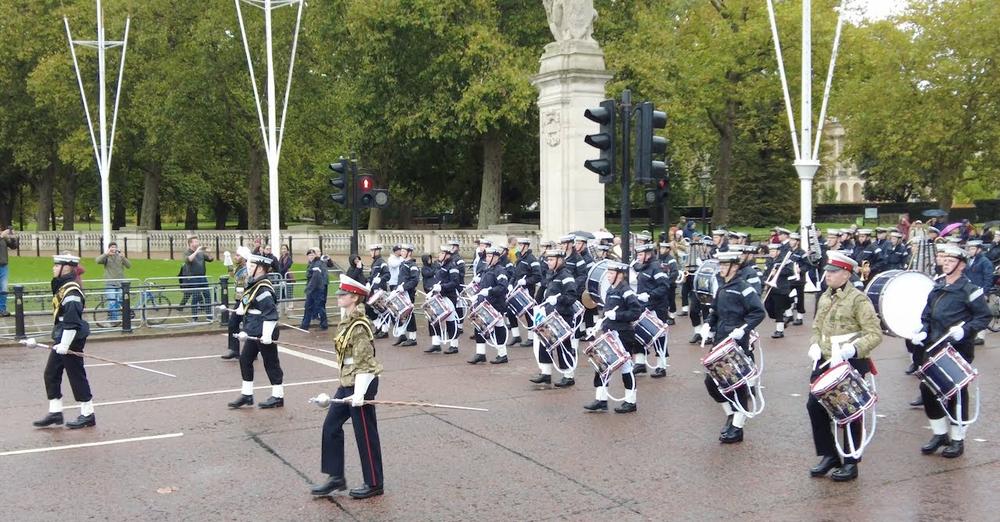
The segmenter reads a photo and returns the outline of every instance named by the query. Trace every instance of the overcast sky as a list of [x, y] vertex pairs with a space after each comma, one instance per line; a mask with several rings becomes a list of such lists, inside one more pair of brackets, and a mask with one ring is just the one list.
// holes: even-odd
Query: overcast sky
[[853, 8], [859, 7], [864, 9], [865, 16], [870, 19], [880, 19], [885, 18], [903, 9], [908, 4], [908, 0], [848, 0]]

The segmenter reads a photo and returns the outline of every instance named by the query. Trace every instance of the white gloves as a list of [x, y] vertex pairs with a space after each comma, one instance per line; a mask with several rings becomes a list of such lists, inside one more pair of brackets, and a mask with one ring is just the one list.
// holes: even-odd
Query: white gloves
[[526, 277], [521, 277], [517, 282], [517, 286], [526, 286]]
[[377, 277], [373, 278], [372, 283], [374, 285], [379, 285], [381, 282], [381, 277], [379, 276], [375, 276]]
[[733, 339], [738, 341], [743, 339], [746, 334], [746, 330], [742, 327], [738, 327], [730, 332], [729, 336]]
[[949, 329], [949, 334], [954, 341], [960, 341], [964, 338], [965, 334], [963, 327], [959, 325], [955, 325]]
[[240, 331], [236, 336], [239, 341], [241, 342], [245, 342], [249, 337], [249, 335], [244, 331]]
[[433, 293], [440, 293], [441, 291], [441, 287], [440, 283], [435, 283], [432, 288], [431, 291]]
[[545, 303], [551, 306], [555, 306], [557, 302], [557, 296], [552, 296], [548, 297], [545, 301]]
[[360, 373], [355, 376], [354, 391], [353, 395], [351, 397], [351, 405], [354, 407], [360, 407], [364, 405], [364, 397], [371, 382], [375, 379], [375, 375], [371, 373]]
[[923, 341], [925, 341], [928, 335], [926, 331], [921, 331], [914, 335], [911, 341], [913, 345], [919, 346], [923, 346]]
[[840, 345], [840, 356], [845, 360], [852, 358], [858, 353], [854, 344], [849, 342], [844, 344]]
[[477, 283], [478, 284], [481, 280], [481, 276], [476, 275], [472, 280], [473, 283]]
[[60, 342], [51, 347], [55, 352], [61, 355], [65, 355], [67, 354], [72, 343], [75, 338], [77, 331], [72, 329], [70, 330], [63, 330], [61, 336]]
[[60, 343], [52, 346], [53, 351], [60, 355], [66, 355], [69, 350], [69, 345]]
[[819, 345], [815, 343], [812, 343], [808, 350], [808, 356], [814, 363], [820, 359], [822, 354], [821, 349]]
[[480, 296], [484, 297], [488, 295], [490, 290], [489, 288], [483, 288], [485, 289], [481, 289], [477, 294], [479, 296]]
[[232, 266], [234, 264], [232, 259], [231, 254], [229, 251], [225, 251], [224, 254], [223, 265], [227, 267]]
[[614, 310], [610, 310], [612, 311], [609, 311], [604, 314], [607, 319], [612, 321], [616, 320], [616, 311]]
[[268, 345], [273, 342], [273, 333], [276, 327], [277, 323], [276, 321], [264, 321], [262, 328], [262, 334], [260, 338], [261, 344]]
[[637, 295], [637, 299], [641, 302], [644, 303], [648, 302], [649, 298], [649, 294], [645, 292], [644, 292]]

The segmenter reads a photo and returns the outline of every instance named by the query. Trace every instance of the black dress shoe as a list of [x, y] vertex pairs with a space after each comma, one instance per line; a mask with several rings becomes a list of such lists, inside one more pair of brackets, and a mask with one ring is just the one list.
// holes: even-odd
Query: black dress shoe
[[791, 323], [796, 326], [803, 325], [803, 320], [801, 319], [796, 319]]
[[635, 403], [624, 402], [619, 406], [614, 408], [615, 413], [631, 413], [637, 411], [637, 407]]
[[382, 485], [373, 487], [366, 484], [360, 487], [351, 489], [349, 493], [350, 496], [355, 499], [364, 499], [384, 494]]
[[342, 491], [346, 489], [346, 480], [342, 477], [338, 477], [330, 476], [325, 483], [312, 486], [310, 490], [312, 495], [319, 496], [327, 495], [334, 491]]
[[715, 342], [715, 338], [710, 336], [711, 337], [707, 337], [705, 340], [706, 345], [713, 345], [714, 347]]
[[666, 377], [667, 373], [665, 369], [663, 368], [655, 368], [650, 376], [652, 377], [650, 378], [661, 378]]
[[720, 431], [720, 435], [725, 434], [732, 427], [734, 415], [730, 413], [727, 417], [726, 423]]
[[634, 365], [633, 372], [635, 374], [643, 374], [647, 373], [647, 368], [645, 364], [638, 364]]
[[519, 346], [524, 347], [532, 347], [533, 345], [533, 341], [529, 339], [526, 339], [521, 342]]
[[559, 388], [570, 387], [575, 385], [575, 379], [573, 378], [562, 377], [560, 381], [555, 383], [553, 387]]
[[935, 453], [939, 448], [949, 446], [950, 442], [950, 437], [946, 434], [942, 434], [940, 435], [934, 435], [927, 444], [921, 447], [921, 454], [928, 455]]
[[33, 426], [38, 427], [46, 427], [54, 424], [57, 425], [62, 425], [64, 422], [64, 417], [62, 412], [55, 412], [53, 413], [49, 413], [41, 419], [33, 422]]
[[911, 407], [920, 407], [924, 405], [923, 397], [922, 396], [918, 396], [917, 398], [912, 401], [908, 402]]
[[824, 476], [833, 469], [841, 465], [839, 458], [834, 456], [824, 456], [818, 464], [810, 469], [810, 475], [813, 477], [819, 477]]
[[857, 464], [853, 463], [846, 463], [831, 474], [831, 479], [838, 482], [845, 481], [850, 481], [856, 479], [858, 476], [858, 471]]
[[784, 337], [784, 333], [779, 331], [775, 331], [771, 336], [771, 338], [775, 338], [775, 339]]
[[385, 332], [380, 330], [375, 333], [374, 338], [376, 339], [380, 339], [387, 338], [388, 334]]
[[397, 337], [396, 341], [391, 345], [395, 346], [398, 346], [403, 343], [406, 339], [405, 335]]
[[228, 360], [237, 359], [239, 356], [239, 352], [231, 350], [226, 354], [222, 356], [221, 355], [221, 359]]
[[735, 426], [731, 426], [728, 430], [720, 435], [719, 440], [722, 444], [729, 444], [738, 443], [743, 441], [743, 429]]
[[905, 371], [906, 376], [907, 375], [911, 375], [915, 372], [916, 372], [918, 368], [917, 364], [914, 362], [912, 362]]
[[681, 311], [676, 314], [679, 317], [683, 317], [688, 315], [688, 312], [684, 311]]
[[985, 343], [985, 339], [977, 338], [973, 341], [974, 346], [984, 345]]
[[262, 409], [281, 408], [284, 404], [283, 398], [276, 397], [272, 396], [263, 402], [259, 403], [258, 407]]
[[531, 382], [537, 384], [547, 384], [551, 383], [551, 375], [539, 374], [534, 377], [528, 380]]
[[402, 347], [407, 347], [416, 346], [417, 342], [416, 341], [411, 339], [407, 339], [399, 345]]
[[254, 404], [253, 395], [242, 395], [236, 400], [228, 403], [228, 407], [234, 409], [240, 408], [241, 406]]
[[454, 346], [449, 347], [443, 351], [443, 354], [455, 354], [459, 352], [458, 348]]
[[701, 341], [702, 337], [700, 334], [696, 333], [691, 337], [690, 341], [689, 339], [689, 344], [697, 344]]
[[506, 355], [502, 356], [497, 355], [494, 359], [489, 361], [491, 365], [492, 364], [507, 364], [508, 362], [508, 358]]
[[676, 322], [674, 318], [670, 318], [668, 317], [665, 322], [668, 325], [675, 325]]
[[92, 427], [96, 426], [96, 419], [94, 413], [86, 416], [82, 415], [78, 416], [76, 420], [67, 422], [65, 426], [69, 429], [78, 429], [88, 427]]
[[607, 400], [596, 400], [584, 406], [584, 409], [592, 412], [597, 411], [607, 411], [608, 407], [607, 406]]
[[522, 340], [520, 336], [515, 336], [507, 343], [508, 345], [519, 344], [523, 341]]
[[476, 354], [471, 359], [467, 361], [470, 364], [476, 364], [486, 362], [486, 356], [483, 354]]
[[441, 349], [440, 345], [433, 345], [424, 350], [424, 353], [432, 353], [441, 352], [442, 349]]
[[942, 456], [946, 458], [956, 458], [964, 454], [964, 440], [952, 440], [948, 446], [942, 452]]

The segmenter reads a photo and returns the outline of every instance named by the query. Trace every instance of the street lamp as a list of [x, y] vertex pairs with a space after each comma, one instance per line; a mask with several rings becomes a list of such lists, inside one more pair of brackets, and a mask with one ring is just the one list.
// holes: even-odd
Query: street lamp
[[707, 164], [697, 176], [701, 190], [702, 202], [702, 223], [703, 235], [708, 235], [708, 225], [706, 213], [707, 212], [706, 197], [707, 190], [711, 177]]

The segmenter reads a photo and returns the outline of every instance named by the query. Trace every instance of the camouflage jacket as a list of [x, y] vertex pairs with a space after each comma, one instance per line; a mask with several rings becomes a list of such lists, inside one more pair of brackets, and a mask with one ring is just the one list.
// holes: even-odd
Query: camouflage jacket
[[338, 325], [334, 338], [334, 342], [338, 358], [337, 362], [340, 368], [340, 384], [344, 387], [353, 387], [356, 374], [364, 373], [381, 374], [382, 366], [375, 358], [375, 351], [373, 343], [373, 330], [371, 321], [366, 317], [363, 305], [359, 305], [354, 312], [343, 319]]
[[812, 329], [810, 344], [816, 343], [820, 346], [824, 359], [831, 357], [831, 337], [849, 334], [857, 334], [853, 342], [857, 351], [855, 358], [868, 358], [870, 354], [882, 341], [881, 323], [871, 302], [865, 294], [849, 283], [838, 289], [828, 289], [821, 295]]

